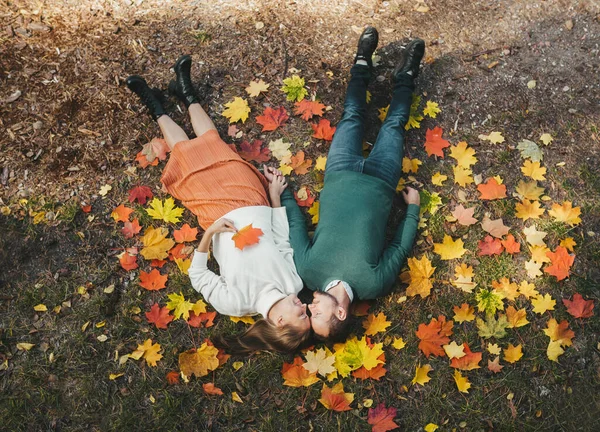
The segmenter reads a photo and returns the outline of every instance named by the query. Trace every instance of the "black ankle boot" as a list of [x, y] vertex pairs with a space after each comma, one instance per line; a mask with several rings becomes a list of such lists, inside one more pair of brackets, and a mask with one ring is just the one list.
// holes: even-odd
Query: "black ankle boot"
[[415, 39], [408, 44], [403, 52], [402, 52], [400, 61], [393, 72], [393, 76], [394, 80], [398, 80], [402, 75], [406, 75], [410, 76], [414, 79], [418, 76], [420, 63], [424, 55], [425, 49], [425, 42], [420, 39]]
[[172, 80], [169, 84], [169, 92], [179, 98], [188, 108], [190, 104], [199, 103], [198, 99], [197, 99], [190, 75], [192, 61], [190, 55], [182, 55], [177, 61], [173, 67], [176, 74], [176, 80]]
[[127, 78], [126, 83], [129, 89], [135, 93], [139, 97], [141, 101], [148, 109], [153, 119], [156, 120], [166, 113], [158, 96], [148, 85], [146, 81], [141, 76], [133, 75]]
[[378, 31], [373, 27], [369, 26], [364, 30], [359, 39], [358, 43], [357, 52], [354, 61], [355, 64], [358, 60], [362, 60], [366, 61], [370, 68], [372, 65], [372, 58], [373, 54], [377, 47], [378, 43]]

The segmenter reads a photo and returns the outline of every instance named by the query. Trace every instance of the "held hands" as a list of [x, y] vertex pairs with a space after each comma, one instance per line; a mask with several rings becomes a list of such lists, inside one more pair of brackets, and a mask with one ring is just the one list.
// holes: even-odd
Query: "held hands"
[[273, 196], [279, 197], [287, 187], [288, 185], [286, 180], [284, 176], [280, 175], [276, 175], [273, 179], [269, 184], [269, 191], [272, 198], [275, 197]]
[[407, 186], [406, 191], [402, 191], [402, 194], [403, 198], [407, 205], [409, 204], [413, 204], [420, 205], [420, 197], [419, 193], [416, 189]]
[[266, 179], [267, 179], [269, 183], [272, 183], [274, 178], [277, 176], [283, 176], [283, 173], [279, 170], [275, 168], [266, 166], [267, 165], [263, 165], [263, 172]]
[[277, 169], [263, 165], [263, 171], [265, 176], [269, 183], [269, 193], [272, 207], [275, 208], [281, 207], [281, 201], [280, 196], [287, 187], [288, 185], [286, 180], [281, 171]]

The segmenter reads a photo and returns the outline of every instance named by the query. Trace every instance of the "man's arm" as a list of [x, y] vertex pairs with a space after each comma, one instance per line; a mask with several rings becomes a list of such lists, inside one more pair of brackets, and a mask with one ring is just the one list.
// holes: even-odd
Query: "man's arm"
[[290, 240], [291, 245], [294, 251], [294, 260], [297, 266], [304, 261], [310, 247], [310, 241], [307, 230], [305, 218], [291, 192], [287, 188], [281, 195], [281, 204], [285, 207], [289, 224]]

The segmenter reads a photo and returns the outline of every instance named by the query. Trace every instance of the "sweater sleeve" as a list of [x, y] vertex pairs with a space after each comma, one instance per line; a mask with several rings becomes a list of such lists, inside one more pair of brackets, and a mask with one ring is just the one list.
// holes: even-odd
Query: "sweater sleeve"
[[294, 252], [294, 260], [297, 267], [301, 267], [302, 263], [306, 260], [307, 254], [310, 248], [310, 241], [307, 230], [305, 218], [289, 189], [286, 189], [281, 196], [282, 204], [285, 207], [289, 224], [289, 234], [291, 246]]
[[238, 292], [234, 289], [230, 289], [223, 277], [216, 274], [208, 269], [207, 264], [208, 254], [195, 251], [188, 273], [192, 285], [195, 290], [201, 293], [204, 298], [215, 310], [221, 314], [232, 316], [243, 316], [248, 313]]
[[289, 235], [290, 234], [288, 220], [285, 207], [272, 208], [272, 231], [275, 244], [278, 249], [286, 261], [294, 266], [293, 257], [293, 250], [290, 244]]
[[407, 210], [406, 215], [398, 227], [393, 240], [384, 251], [380, 260], [378, 268], [380, 284], [379, 285], [381, 291], [375, 297], [380, 297], [386, 295], [392, 287], [401, 269], [412, 249], [419, 221], [420, 206], [413, 204], [409, 204]]

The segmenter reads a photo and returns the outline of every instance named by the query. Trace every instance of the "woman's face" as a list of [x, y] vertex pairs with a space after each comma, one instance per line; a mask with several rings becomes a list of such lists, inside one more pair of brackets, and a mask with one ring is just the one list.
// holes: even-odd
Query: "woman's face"
[[277, 326], [290, 325], [304, 331], [310, 329], [310, 320], [306, 312], [307, 305], [302, 303], [300, 299], [295, 294], [291, 294], [278, 302], [272, 307], [277, 309], [276, 310], [275, 318]]

